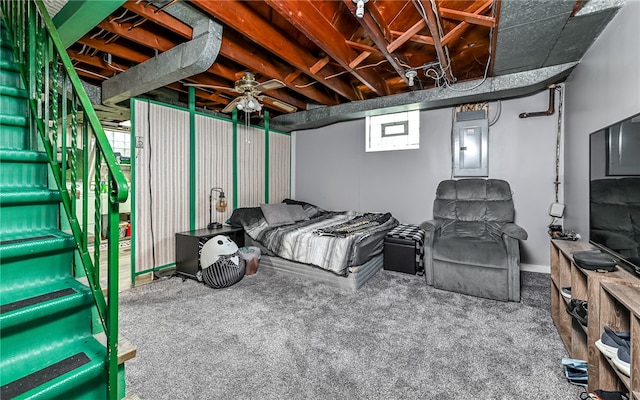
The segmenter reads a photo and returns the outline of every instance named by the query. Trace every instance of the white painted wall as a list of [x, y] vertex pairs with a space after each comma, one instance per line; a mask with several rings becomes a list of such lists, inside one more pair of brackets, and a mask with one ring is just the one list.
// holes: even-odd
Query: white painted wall
[[[417, 224], [432, 217], [432, 210], [436, 187], [440, 181], [451, 177], [451, 142], [452, 108], [421, 112], [421, 149], [390, 152], [364, 153], [365, 129], [364, 120], [350, 121], [316, 129], [296, 132], [294, 166], [295, 191], [292, 196], [332, 210], [389, 211], [401, 222]], [[547, 231], [549, 206], [554, 200], [555, 156], [558, 115], [525, 119], [517, 118], [521, 112], [542, 111], [548, 108], [548, 90], [535, 95], [502, 102], [502, 114], [497, 123], [489, 129], [489, 177], [508, 180], [511, 184], [516, 208], [516, 222], [528, 230], [529, 238], [522, 246], [522, 263], [549, 265], [549, 241]], [[495, 115], [497, 103], [490, 103], [490, 117]]]
[[566, 176], [565, 195], [566, 202], [565, 227], [575, 230], [587, 238], [589, 223], [589, 135], [597, 131], [640, 112], [640, 25], [640, 1], [632, 0], [626, 3], [593, 44], [566, 82], [565, 155], [565, 172]]

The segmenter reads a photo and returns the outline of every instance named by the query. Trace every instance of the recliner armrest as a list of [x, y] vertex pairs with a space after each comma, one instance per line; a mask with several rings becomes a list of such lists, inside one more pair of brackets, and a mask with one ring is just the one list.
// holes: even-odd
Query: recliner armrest
[[432, 235], [439, 230], [441, 226], [441, 222], [437, 220], [429, 220], [421, 223], [420, 226], [425, 232], [426, 235]]
[[527, 240], [528, 236], [527, 232], [520, 226], [514, 223], [508, 223], [503, 226], [501, 230], [501, 234], [506, 235], [513, 238], [521, 240]]

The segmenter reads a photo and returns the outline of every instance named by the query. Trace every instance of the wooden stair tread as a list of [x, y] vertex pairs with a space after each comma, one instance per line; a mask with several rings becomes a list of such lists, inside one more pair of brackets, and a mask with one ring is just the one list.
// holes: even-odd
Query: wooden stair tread
[[[129, 340], [121, 336], [118, 341], [118, 364], [122, 364], [127, 361], [135, 358], [137, 351], [137, 347], [132, 344]], [[107, 343], [106, 335], [103, 331], [102, 333], [95, 334], [94, 337], [98, 342], [102, 344], [106, 347]]]

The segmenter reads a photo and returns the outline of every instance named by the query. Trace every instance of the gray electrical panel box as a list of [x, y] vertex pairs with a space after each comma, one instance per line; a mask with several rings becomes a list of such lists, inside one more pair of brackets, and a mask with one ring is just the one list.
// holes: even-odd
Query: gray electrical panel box
[[484, 110], [479, 111], [461, 112], [456, 114], [453, 130], [454, 177], [477, 176], [488, 176], [488, 121]]

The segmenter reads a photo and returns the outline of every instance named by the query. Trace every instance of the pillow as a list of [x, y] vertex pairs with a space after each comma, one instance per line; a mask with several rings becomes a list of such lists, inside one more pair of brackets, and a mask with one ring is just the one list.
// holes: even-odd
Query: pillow
[[284, 199], [282, 202], [291, 205], [301, 205], [305, 213], [309, 218], [313, 218], [321, 214], [326, 213], [326, 210], [320, 208], [310, 203], [289, 199]]
[[260, 207], [248, 207], [244, 208], [239, 208], [234, 210], [230, 218], [228, 223], [232, 226], [237, 227], [241, 227], [245, 228], [259, 222], [263, 217]]
[[270, 226], [277, 226], [289, 224], [302, 220], [308, 220], [309, 218], [305, 213], [301, 205], [290, 205], [283, 203], [277, 203], [275, 204], [261, 204], [260, 207], [265, 219]]

